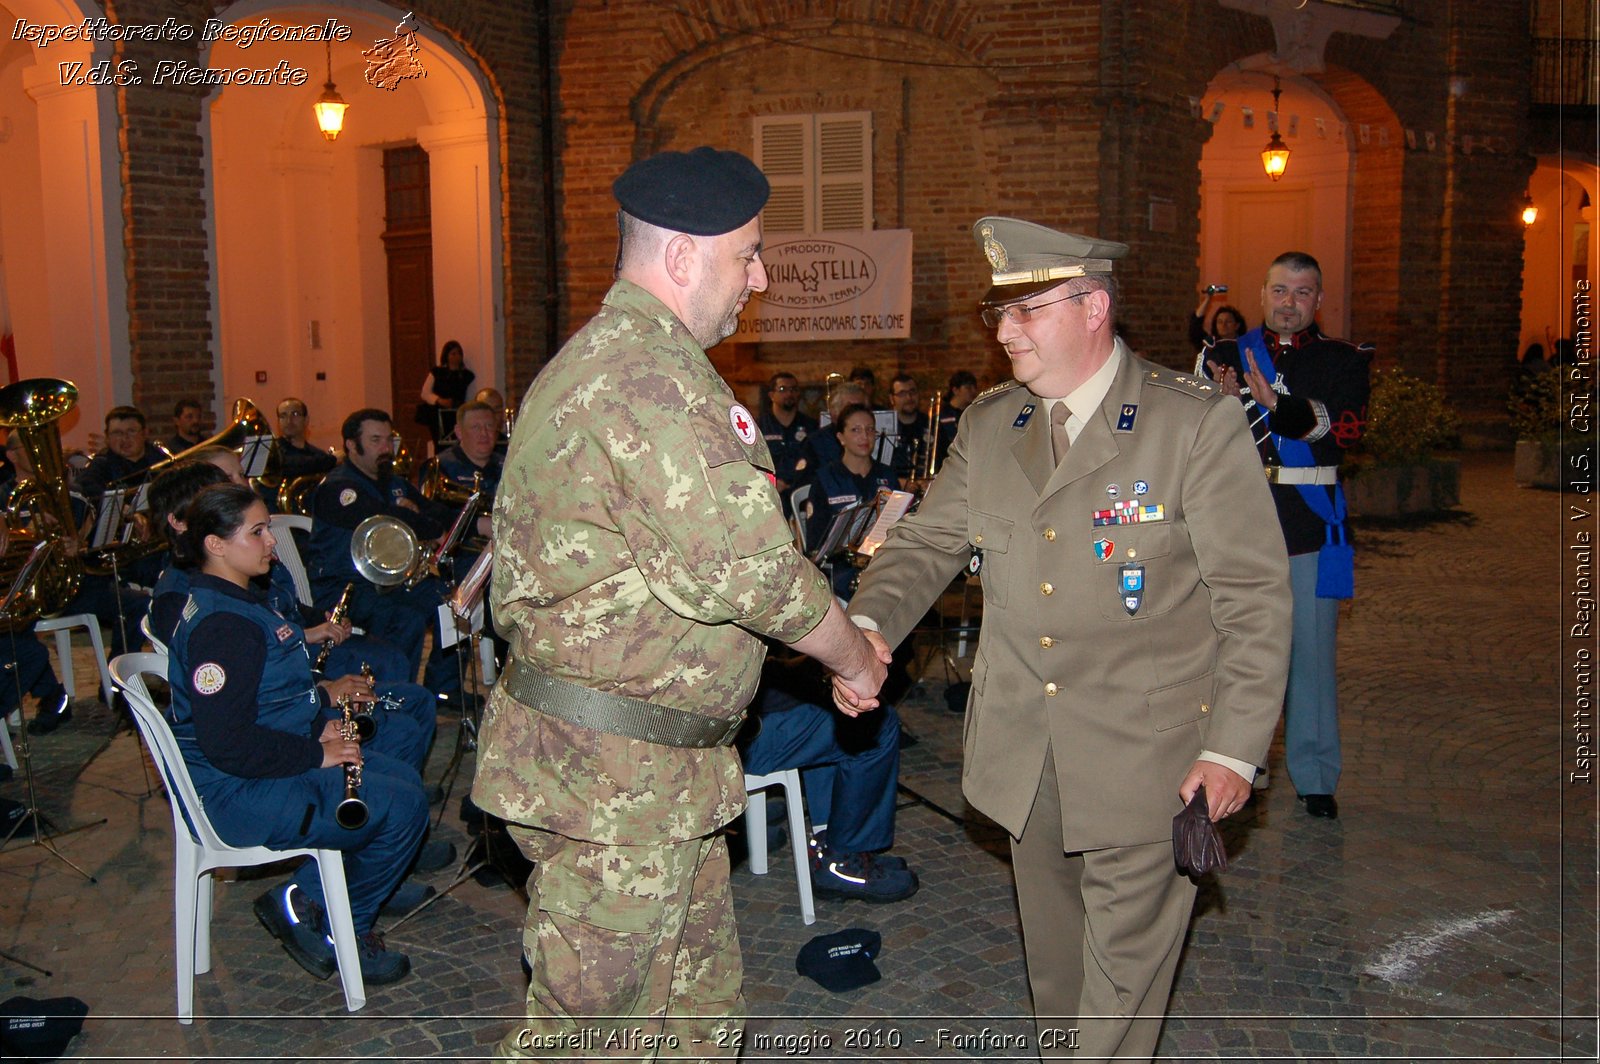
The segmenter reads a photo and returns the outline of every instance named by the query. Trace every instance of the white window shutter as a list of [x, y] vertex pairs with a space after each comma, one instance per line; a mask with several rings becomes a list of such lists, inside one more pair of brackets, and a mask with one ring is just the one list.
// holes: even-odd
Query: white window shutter
[[872, 195], [872, 136], [870, 111], [816, 115], [817, 201], [817, 231], [864, 230], [873, 228]]
[[808, 193], [814, 179], [815, 159], [811, 115], [793, 116], [762, 116], [754, 119], [755, 162], [767, 177], [772, 189], [770, 198], [762, 213], [763, 231], [770, 233], [794, 232], [799, 233], [815, 231], [814, 202]]

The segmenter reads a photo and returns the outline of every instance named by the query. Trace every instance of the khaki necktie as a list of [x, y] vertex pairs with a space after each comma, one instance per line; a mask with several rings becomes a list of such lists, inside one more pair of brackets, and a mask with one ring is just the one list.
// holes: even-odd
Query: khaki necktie
[[1051, 420], [1051, 435], [1055, 462], [1059, 466], [1066, 456], [1070, 445], [1070, 438], [1067, 431], [1066, 424], [1071, 412], [1065, 401], [1058, 401], [1052, 405]]

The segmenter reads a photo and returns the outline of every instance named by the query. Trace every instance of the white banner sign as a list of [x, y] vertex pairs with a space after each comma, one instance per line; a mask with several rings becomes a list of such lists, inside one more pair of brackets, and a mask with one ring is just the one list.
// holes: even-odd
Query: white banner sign
[[912, 234], [910, 230], [874, 230], [805, 236], [784, 236], [764, 244], [762, 254], [770, 284], [765, 292], [755, 294], [740, 315], [738, 332], [731, 339], [740, 342], [907, 338], [910, 334], [911, 302]]

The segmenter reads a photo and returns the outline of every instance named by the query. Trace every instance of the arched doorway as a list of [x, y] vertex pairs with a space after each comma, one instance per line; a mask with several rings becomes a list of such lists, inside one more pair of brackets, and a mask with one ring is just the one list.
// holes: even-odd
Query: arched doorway
[[1274, 75], [1264, 69], [1251, 69], [1248, 62], [1226, 68], [1208, 84], [1201, 110], [1213, 122], [1214, 132], [1201, 151], [1200, 274], [1203, 283], [1230, 285], [1226, 301], [1241, 309], [1250, 326], [1261, 324], [1259, 290], [1271, 260], [1284, 251], [1300, 249], [1318, 258], [1323, 270], [1325, 294], [1320, 319], [1326, 333], [1348, 336], [1350, 321], [1351, 206], [1353, 162], [1346, 119], [1338, 105], [1311, 80], [1296, 75], [1282, 76], [1277, 129], [1292, 153], [1284, 176], [1274, 183], [1265, 173], [1260, 155], [1272, 133]]
[[[85, 446], [88, 433], [100, 431], [104, 410], [132, 399], [122, 208], [122, 189], [115, 87], [93, 84], [86, 73], [95, 63], [112, 59], [112, 44], [57, 40], [43, 47], [16, 34], [19, 19], [33, 26], [69, 26], [102, 15], [98, 5], [69, 0], [8, 0], [0, 9], [0, 228], [0, 333], [12, 335], [19, 377], [52, 376], [70, 378], [79, 388], [79, 407], [60, 422], [63, 437], [70, 446]], [[0, 385], [9, 380], [5, 366], [0, 366]]]
[[337, 424], [349, 411], [366, 406], [388, 407], [400, 429], [417, 433], [410, 417], [427, 364], [407, 365], [391, 373], [391, 311], [417, 309], [393, 306], [386, 229], [385, 151], [420, 146], [428, 160], [424, 213], [430, 217], [431, 305], [432, 358], [446, 338], [461, 341], [480, 387], [504, 378], [499, 139], [493, 93], [478, 65], [448, 39], [422, 24], [419, 57], [427, 76], [403, 81], [392, 91], [366, 84], [362, 50], [394, 35], [407, 11], [376, 3], [305, 7], [246, 0], [221, 13], [224, 22], [308, 25], [334, 19], [352, 28], [351, 39], [331, 44], [331, 77], [348, 106], [343, 133], [331, 144], [316, 129], [311, 104], [321, 93], [329, 59], [324, 44], [258, 41], [247, 49], [219, 40], [200, 59], [207, 67], [271, 67], [281, 59], [310, 73], [307, 84], [293, 89], [235, 86], [218, 89], [203, 121], [211, 204], [218, 397], [253, 396], [263, 407], [290, 393], [305, 398], [311, 409], [313, 442], [337, 445]]
[[[1534, 342], [1540, 344], [1549, 358], [1555, 341], [1574, 338], [1580, 281], [1593, 286], [1600, 277], [1597, 267], [1597, 249], [1592, 231], [1595, 201], [1600, 197], [1600, 169], [1592, 159], [1542, 156], [1528, 184], [1528, 193], [1538, 211], [1537, 220], [1525, 230], [1522, 312], [1518, 350], [1520, 358]], [[1592, 307], [1594, 299], [1591, 289], [1586, 305]]]

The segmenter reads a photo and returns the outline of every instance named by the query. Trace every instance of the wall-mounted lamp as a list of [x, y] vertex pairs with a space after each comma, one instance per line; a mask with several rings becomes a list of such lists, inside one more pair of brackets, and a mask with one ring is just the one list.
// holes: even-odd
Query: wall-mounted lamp
[[331, 75], [331, 41], [327, 41], [327, 80], [324, 86], [324, 90], [313, 106], [319, 129], [328, 142], [335, 141], [342, 130], [345, 110], [349, 106], [338, 93]]
[[1525, 190], [1522, 202], [1520, 217], [1525, 228], [1531, 227], [1538, 220], [1538, 208], [1534, 203], [1529, 192]]
[[1281, 137], [1276, 127], [1279, 113], [1279, 100], [1281, 93], [1279, 78], [1275, 74], [1274, 81], [1274, 88], [1272, 92], [1274, 103], [1273, 111], [1275, 127], [1268, 143], [1261, 153], [1261, 157], [1264, 169], [1268, 177], [1275, 182], [1281, 178], [1286, 171], [1291, 151]]

